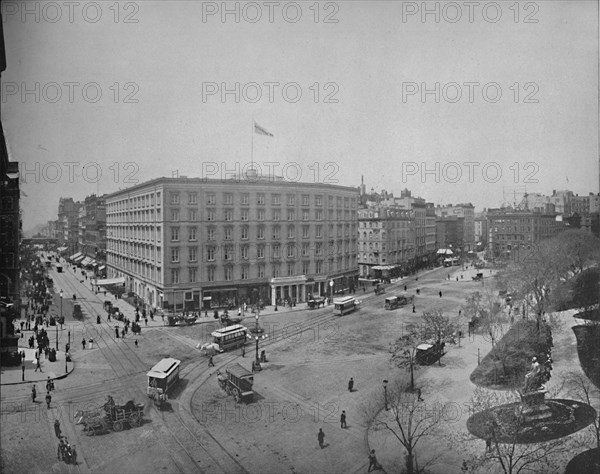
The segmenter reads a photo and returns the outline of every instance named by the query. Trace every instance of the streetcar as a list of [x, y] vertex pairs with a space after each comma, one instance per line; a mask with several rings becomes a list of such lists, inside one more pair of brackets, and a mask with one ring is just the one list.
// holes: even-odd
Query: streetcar
[[343, 315], [351, 312], [358, 309], [359, 302], [352, 296], [347, 296], [349, 297], [335, 298], [333, 301], [334, 305], [334, 309], [333, 311], [335, 315]]
[[166, 394], [179, 380], [179, 374], [181, 361], [173, 358], [165, 358], [155, 365], [147, 374], [148, 380], [147, 395], [155, 400], [155, 404], [161, 404], [167, 399]]
[[221, 352], [232, 349], [238, 348], [244, 345], [247, 339], [248, 329], [244, 326], [239, 324], [235, 324], [212, 332], [213, 342], [219, 346], [219, 351]]

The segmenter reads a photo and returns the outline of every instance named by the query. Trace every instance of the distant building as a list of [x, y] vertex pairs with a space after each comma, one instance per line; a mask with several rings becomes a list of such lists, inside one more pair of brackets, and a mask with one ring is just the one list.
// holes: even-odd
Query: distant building
[[78, 222], [80, 205], [79, 203], [74, 201], [73, 198], [65, 198], [61, 197], [59, 200], [58, 211], [58, 223], [56, 232], [59, 243], [59, 245], [67, 247], [69, 254], [74, 254], [78, 252], [79, 232]]
[[476, 239], [475, 238], [475, 217], [474, 206], [470, 203], [465, 204], [461, 204], [442, 206], [436, 206], [435, 211], [437, 216], [443, 218], [452, 216], [463, 219], [462, 222], [463, 227], [462, 232], [462, 241], [461, 250], [466, 251], [464, 252], [475, 250]]
[[80, 206], [78, 222], [78, 251], [87, 256], [95, 260], [100, 265], [105, 261], [106, 253], [106, 208], [104, 196], [97, 196], [93, 194], [86, 197], [84, 201]]
[[546, 214], [539, 212], [516, 210], [510, 209], [490, 209], [487, 214], [488, 226], [488, 241], [487, 254], [488, 258], [498, 258], [509, 259], [518, 258], [519, 252], [531, 249], [533, 244], [562, 232], [565, 228], [564, 221], [556, 214]]
[[[361, 278], [375, 277], [379, 278], [384, 277], [394, 278], [411, 270], [415, 262], [414, 211], [400, 208], [396, 206], [374, 206], [358, 210], [358, 256], [359, 274]], [[384, 272], [383, 267], [387, 267]]]
[[488, 235], [487, 224], [487, 218], [483, 217], [476, 217], [474, 221], [475, 241], [476, 245], [480, 243], [484, 248], [487, 244]]
[[357, 250], [357, 205], [359, 194], [357, 188], [311, 183], [287, 182], [279, 179], [215, 180], [182, 177], [178, 178], [158, 178], [106, 196], [107, 254], [108, 278], [124, 277], [127, 291], [135, 293], [151, 306], [172, 309], [207, 309], [238, 306], [244, 303], [278, 304], [287, 299], [302, 302], [315, 295], [326, 295], [354, 287], [358, 276]]

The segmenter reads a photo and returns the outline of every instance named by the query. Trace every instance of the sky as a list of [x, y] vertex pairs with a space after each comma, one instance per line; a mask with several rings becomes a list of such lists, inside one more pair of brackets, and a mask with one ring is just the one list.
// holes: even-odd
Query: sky
[[[569, 189], [581, 195], [599, 191], [598, 56], [598, 1], [554, 1], [438, 2], [433, 1], [247, 2], [144, 1], [134, 2], [1, 2], [8, 68], [2, 75], [2, 117], [10, 158], [21, 163], [23, 229], [55, 219], [60, 196], [81, 200], [91, 193], [110, 193], [163, 175], [224, 179], [253, 165], [264, 173], [296, 181], [358, 186], [363, 176], [366, 188], [398, 194], [405, 188], [435, 204], [472, 202], [478, 211], [518, 200], [525, 193]], [[254, 121], [274, 136], [253, 134]]]

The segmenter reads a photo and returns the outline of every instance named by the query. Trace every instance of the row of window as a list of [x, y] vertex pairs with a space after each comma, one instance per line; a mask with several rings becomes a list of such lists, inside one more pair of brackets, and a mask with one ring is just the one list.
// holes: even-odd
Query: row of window
[[125, 198], [111, 203], [107, 203], [106, 206], [107, 214], [122, 211], [134, 209], [140, 209], [154, 207], [156, 202], [156, 207], [161, 207], [162, 202], [161, 199], [161, 192], [157, 191], [156, 193], [152, 192], [142, 196]]
[[[270, 195], [270, 201], [271, 205], [282, 205], [282, 196], [288, 206], [295, 206], [297, 202], [304, 206], [310, 206], [310, 195], [306, 194], [299, 196], [295, 194], [287, 194], [283, 196], [277, 192]], [[220, 204], [225, 205], [231, 205], [239, 203], [243, 205], [250, 205], [251, 200], [250, 193], [239, 193], [223, 192]], [[178, 193], [180, 192], [169, 192], [169, 203], [173, 205], [181, 204], [185, 202], [182, 194], [187, 196], [187, 204], [198, 204], [198, 196], [196, 192]], [[334, 203], [338, 208], [342, 207], [356, 209], [356, 198], [342, 197], [340, 196], [336, 197], [331, 195], [327, 196], [329, 208], [334, 207]], [[206, 193], [205, 200], [205, 205], [217, 205], [217, 193]], [[263, 193], [259, 193], [254, 196], [254, 203], [258, 205], [265, 205], [267, 196]], [[324, 195], [314, 195], [314, 205], [319, 207], [323, 205], [324, 199]]]

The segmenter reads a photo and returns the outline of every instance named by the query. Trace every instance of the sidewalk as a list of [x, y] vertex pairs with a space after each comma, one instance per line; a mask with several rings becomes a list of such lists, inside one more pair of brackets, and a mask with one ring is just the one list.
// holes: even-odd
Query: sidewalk
[[19, 351], [25, 351], [24, 374], [24, 382], [23, 379], [23, 370], [21, 365], [12, 367], [1, 367], [0, 374], [0, 385], [10, 385], [41, 382], [45, 382], [50, 378], [51, 380], [64, 378], [74, 370], [74, 362], [67, 362], [65, 371], [65, 352], [59, 350], [56, 355], [58, 360], [51, 362], [43, 356], [40, 359], [41, 371], [36, 371], [35, 355], [36, 349], [22, 348], [20, 346]]

